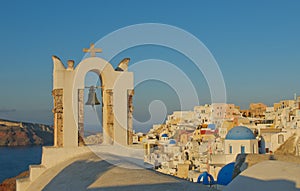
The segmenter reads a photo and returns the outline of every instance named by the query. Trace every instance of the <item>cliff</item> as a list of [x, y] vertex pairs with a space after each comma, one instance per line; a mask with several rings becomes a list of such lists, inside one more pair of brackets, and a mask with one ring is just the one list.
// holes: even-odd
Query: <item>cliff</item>
[[16, 146], [37, 145], [52, 145], [53, 143], [53, 129], [51, 126], [40, 124], [31, 123], [17, 122], [5, 120], [0, 119], [0, 146]]

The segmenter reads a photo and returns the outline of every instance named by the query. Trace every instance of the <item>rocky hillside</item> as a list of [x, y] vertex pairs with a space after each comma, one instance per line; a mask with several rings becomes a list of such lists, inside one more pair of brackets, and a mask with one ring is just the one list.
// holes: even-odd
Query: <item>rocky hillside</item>
[[26, 171], [22, 173], [15, 177], [10, 178], [3, 181], [0, 185], [0, 191], [15, 191], [16, 189], [16, 179], [21, 178], [23, 178], [29, 176], [29, 171]]
[[37, 145], [52, 145], [53, 143], [53, 128], [50, 126], [45, 125], [41, 124], [29, 123], [17, 122], [5, 120], [0, 120], [0, 146], [16, 146]]
[[102, 133], [98, 133], [94, 135], [90, 135], [90, 136], [84, 138], [84, 143], [87, 145], [101, 144], [103, 141], [103, 137]]

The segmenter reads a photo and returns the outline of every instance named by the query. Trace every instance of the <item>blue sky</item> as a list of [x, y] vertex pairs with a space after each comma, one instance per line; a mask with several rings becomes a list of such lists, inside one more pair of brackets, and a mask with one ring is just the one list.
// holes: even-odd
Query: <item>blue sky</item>
[[[267, 104], [271, 104], [282, 99], [292, 99], [295, 92], [300, 95], [299, 73], [300, 69], [300, 56], [299, 52], [300, 38], [300, 1], [187, 1], [140, 1], [136, 0], [126, 1], [105, 0], [89, 1], [1, 1], [0, 12], [0, 57], [1, 61], [0, 78], [0, 118], [40, 122], [52, 124], [51, 116], [52, 100], [51, 92], [52, 88], [52, 54], [60, 57], [63, 63], [72, 58], [77, 64], [85, 54], [81, 50], [109, 33], [125, 26], [142, 23], [162, 23], [171, 25], [184, 29], [201, 40], [212, 53], [220, 67], [226, 84], [228, 102], [234, 103], [246, 108], [250, 102], [263, 102]], [[195, 71], [189, 60], [169, 50], [164, 50], [160, 47], [138, 47], [124, 52], [118, 57], [131, 57], [130, 65], [144, 59], [158, 58], [174, 62], [188, 74], [196, 88], [200, 103], [206, 103], [210, 101], [210, 96], [206, 82], [201, 73]], [[135, 106], [135, 115], [138, 120], [145, 121], [149, 118], [148, 105], [153, 99], [162, 99], [170, 112], [179, 108], [178, 101], [173, 91], [168, 85], [156, 82], [146, 82], [136, 87]], [[111, 64], [117, 65], [119, 59], [114, 59]], [[161, 92], [161, 94], [151, 94], [151, 92]]]

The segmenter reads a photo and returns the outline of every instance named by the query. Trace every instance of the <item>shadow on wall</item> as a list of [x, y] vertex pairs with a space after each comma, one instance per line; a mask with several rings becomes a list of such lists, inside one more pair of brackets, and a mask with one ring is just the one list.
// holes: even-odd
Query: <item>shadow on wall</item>
[[[105, 161], [88, 161], [84, 160], [82, 161], [78, 161], [71, 164], [65, 168], [46, 185], [43, 190], [45, 191], [60, 190], [87, 190], [88, 187], [103, 174], [107, 171], [111, 169], [113, 166], [109, 163]], [[77, 181], [77, 180], [81, 180], [82, 181]]]
[[[204, 186], [166, 175], [147, 169], [131, 169], [121, 168], [98, 158], [93, 157], [86, 160], [77, 161], [66, 167], [45, 186], [43, 190], [47, 191], [58, 190], [74, 190], [78, 191], [85, 190], [93, 190], [91, 191], [100, 190], [125, 191], [144, 190], [153, 191], [162, 190], [183, 191], [181, 190], [194, 191], [202, 190], [204, 191], [210, 189], [206, 186]], [[117, 164], [122, 159], [118, 159], [114, 162]]]
[[280, 179], [276, 180], [269, 180], [271, 181], [265, 180], [261, 180], [244, 176], [240, 175], [241, 176], [236, 177], [230, 184], [223, 189], [223, 191], [235, 191], [239, 190], [248, 191], [254, 191], [252, 190], [259, 191], [300, 191], [300, 188], [297, 188], [295, 182]]
[[[155, 186], [152, 184], [134, 185], [118, 186], [106, 187], [96, 188], [86, 189], [89, 191], [111, 191], [158, 191], [158, 190], [162, 191], [166, 191], [170, 190], [175, 191], [190, 191], [190, 188], [183, 187], [183, 185], [178, 187], [179, 183], [161, 183], [159, 184], [155, 184]], [[199, 191], [197, 190], [202, 190], [200, 186], [199, 188], [192, 190]], [[204, 189], [207, 190], [209, 189]]]

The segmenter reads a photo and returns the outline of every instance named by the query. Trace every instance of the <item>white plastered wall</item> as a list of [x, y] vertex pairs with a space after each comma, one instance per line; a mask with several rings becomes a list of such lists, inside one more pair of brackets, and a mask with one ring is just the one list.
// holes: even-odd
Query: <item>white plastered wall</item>
[[[225, 140], [225, 154], [238, 154], [241, 153], [241, 146], [244, 146], [245, 148], [245, 153], [258, 153], [258, 141], [255, 139], [251, 139], [253, 140]], [[231, 144], [232, 148], [232, 153], [230, 153], [229, 148]]]

